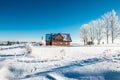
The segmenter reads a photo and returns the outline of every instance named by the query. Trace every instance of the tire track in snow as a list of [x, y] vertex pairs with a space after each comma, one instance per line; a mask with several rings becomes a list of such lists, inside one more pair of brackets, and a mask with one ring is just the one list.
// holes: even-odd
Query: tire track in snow
[[89, 65], [94, 64], [105, 61], [108, 59], [100, 58], [92, 58], [90, 59], [82, 60], [78, 61], [74, 61], [70, 63], [67, 65], [56, 68], [46, 71], [42, 72], [40, 72], [33, 74], [27, 75], [23, 78], [22, 79], [34, 77], [43, 76], [47, 76], [48, 73], [58, 71], [62, 71], [64, 69], [70, 68], [75, 66], [79, 66], [80, 67]]
[[[34, 74], [29, 74], [24, 77], [25, 78], [20, 78], [22, 79], [34, 77], [43, 76], [47, 76], [48, 74], [49, 73], [59, 71], [57, 72], [62, 71], [65, 69], [66, 69], [76, 66], [81, 67], [94, 64], [101, 62], [108, 61], [108, 62], [113, 61], [111, 58], [102, 57], [100, 58], [92, 58], [83, 60], [75, 61], [70, 62], [68, 65], [62, 66], [55, 68], [52, 69], [47, 71], [39, 72], [38, 72]], [[113, 55], [112, 58], [116, 60], [120, 60], [120, 54], [116, 54], [118, 55]], [[116, 59], [116, 57], [117, 57], [117, 58]]]

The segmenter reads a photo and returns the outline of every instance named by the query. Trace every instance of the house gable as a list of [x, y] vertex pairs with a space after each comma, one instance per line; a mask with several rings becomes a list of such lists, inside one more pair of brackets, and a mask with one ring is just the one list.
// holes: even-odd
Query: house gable
[[60, 34], [58, 34], [54, 39], [54, 41], [63, 41], [63, 36]]

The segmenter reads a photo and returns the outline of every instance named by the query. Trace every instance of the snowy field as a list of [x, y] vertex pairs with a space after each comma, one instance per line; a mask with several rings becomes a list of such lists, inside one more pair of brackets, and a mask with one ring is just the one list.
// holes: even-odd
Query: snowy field
[[40, 47], [32, 46], [32, 53], [30, 54], [24, 54], [26, 53], [26, 49], [24, 46], [20, 45], [17, 45], [13, 46], [1, 46], [0, 48], [2, 48], [0, 51], [0, 80], [120, 80], [120, 45], [107, 45], [93, 46], [65, 47], [58, 47], [52, 46], [54, 47], [46, 46]]

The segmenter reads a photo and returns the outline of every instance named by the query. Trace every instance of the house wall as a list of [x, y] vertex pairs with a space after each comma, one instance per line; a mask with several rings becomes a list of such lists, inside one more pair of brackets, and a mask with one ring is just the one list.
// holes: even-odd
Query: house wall
[[[70, 46], [70, 42], [52, 42], [51, 46], [52, 45], [59, 46]], [[50, 45], [50, 41], [46, 41], [46, 45]]]
[[52, 42], [52, 45], [61, 46], [69, 46], [70, 44], [70, 42]]
[[50, 45], [50, 41], [46, 41], [46, 45]]

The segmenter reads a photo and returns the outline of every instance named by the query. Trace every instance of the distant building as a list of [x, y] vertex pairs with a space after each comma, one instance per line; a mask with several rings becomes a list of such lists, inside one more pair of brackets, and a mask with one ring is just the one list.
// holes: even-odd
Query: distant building
[[46, 45], [50, 45], [63, 46], [69, 46], [71, 41], [72, 41], [70, 35], [71, 34], [59, 33], [52, 33], [50, 34], [46, 34]]

